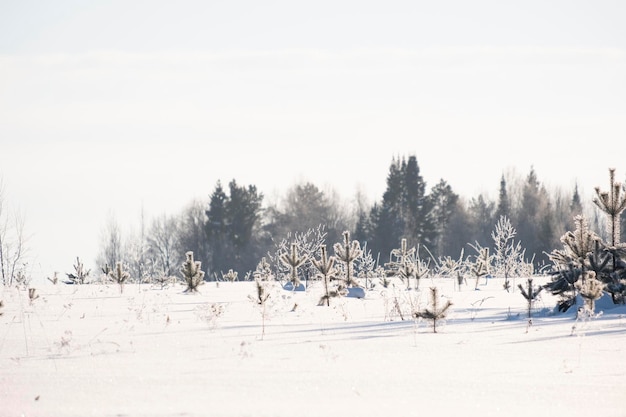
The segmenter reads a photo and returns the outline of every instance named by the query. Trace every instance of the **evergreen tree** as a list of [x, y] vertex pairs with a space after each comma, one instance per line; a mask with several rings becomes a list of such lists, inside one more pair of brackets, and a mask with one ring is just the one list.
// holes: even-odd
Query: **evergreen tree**
[[472, 198], [470, 202], [468, 211], [473, 225], [473, 231], [474, 241], [478, 243], [481, 246], [486, 246], [491, 244], [491, 232], [495, 224], [494, 216], [495, 210], [495, 204], [487, 199], [481, 194], [476, 198]]
[[91, 270], [86, 270], [83, 263], [81, 262], [79, 257], [76, 257], [76, 263], [73, 265], [74, 269], [74, 273], [66, 273], [66, 274], [70, 280], [69, 284], [70, 283], [75, 284], [84, 284], [86, 279], [89, 275]]
[[254, 236], [260, 224], [263, 194], [258, 192], [256, 186], [250, 185], [246, 187], [237, 185], [236, 181], [232, 180], [229, 184], [229, 197], [226, 201], [225, 207], [230, 226], [228, 230], [229, 238], [232, 243], [234, 249], [232, 267], [243, 272], [254, 270], [259, 254], [254, 252], [253, 243]]
[[261, 228], [261, 212], [263, 195], [258, 192], [255, 186], [238, 186], [234, 179], [229, 184], [229, 196], [225, 192], [219, 180], [210, 198], [209, 208], [206, 212], [207, 219], [206, 224], [206, 231], [211, 251], [211, 270], [215, 273], [230, 269], [241, 271], [249, 271], [253, 270], [260, 253], [255, 246], [255, 240]]
[[520, 290], [522, 295], [527, 301], [527, 315], [529, 320], [529, 324], [532, 324], [532, 310], [533, 304], [543, 289], [543, 287], [533, 287], [533, 279], [528, 277], [527, 284], [527, 288], [524, 288], [521, 284], [517, 285]]
[[591, 314], [593, 314], [595, 309], [595, 301], [601, 297], [603, 293], [604, 284], [596, 278], [594, 271], [589, 271], [582, 277], [584, 278], [576, 283], [576, 287], [584, 301], [586, 310]]
[[373, 250], [382, 254], [390, 253], [397, 244], [398, 239], [406, 238], [413, 246], [431, 247], [435, 241], [436, 233], [432, 210], [433, 204], [430, 196], [426, 195], [426, 185], [420, 173], [416, 157], [412, 155], [407, 159], [393, 159], [387, 179], [387, 188], [384, 194], [381, 206], [377, 208], [375, 214]]
[[227, 196], [222, 186], [221, 181], [218, 180], [214, 190], [210, 197], [209, 208], [206, 212], [206, 232], [211, 253], [209, 269], [207, 270], [216, 272], [226, 269], [227, 266], [232, 264], [230, 259], [226, 259], [226, 255], [233, 252], [228, 239], [227, 232], [229, 226], [229, 222], [226, 211], [226, 206]]
[[451, 301], [447, 300], [445, 304], [442, 306], [439, 305], [439, 296], [437, 287], [430, 287], [431, 295], [431, 308], [427, 308], [421, 311], [414, 312], [413, 314], [414, 318], [423, 318], [428, 320], [432, 320], [433, 333], [437, 333], [437, 322], [443, 319], [447, 316], [447, 311], [452, 305]]
[[390, 166], [387, 178], [387, 187], [383, 195], [381, 206], [374, 206], [372, 210], [372, 217], [374, 225], [374, 238], [371, 243], [373, 250], [385, 256], [390, 253], [396, 245], [397, 240], [404, 237], [405, 225], [403, 211], [403, 186], [402, 163], [394, 157]]
[[[418, 247], [424, 247], [429, 248], [433, 246], [436, 236], [436, 226], [433, 217], [433, 202], [431, 197], [426, 194], [426, 184], [420, 174], [420, 170], [415, 156], [411, 155], [408, 159], [405, 170], [404, 190], [405, 212], [407, 216], [406, 224], [407, 228], [404, 234], [412, 244]], [[445, 180], [443, 186], [445, 190]]]
[[439, 257], [444, 256], [444, 250], [447, 246], [446, 241], [453, 217], [456, 212], [459, 196], [453, 192], [451, 187], [445, 180], [441, 179], [439, 183], [431, 190], [432, 214], [433, 223], [435, 226], [435, 233], [432, 250], [434, 253], [435, 257]]
[[626, 194], [622, 194], [622, 187], [621, 183], [615, 181], [615, 168], [609, 169], [610, 179], [609, 192], [601, 192], [599, 186], [595, 188], [596, 194], [596, 198], [593, 199], [593, 203], [607, 216], [607, 230], [609, 237], [609, 245], [616, 248], [620, 242], [621, 235], [620, 230], [621, 223], [620, 218], [621, 213], [626, 209]]
[[198, 292], [198, 287], [204, 283], [204, 278], [205, 272], [201, 270], [201, 261], [194, 261], [193, 252], [189, 251], [186, 254], [186, 260], [182, 265], [180, 271], [187, 286], [184, 292], [187, 293], [194, 292]]
[[344, 280], [346, 287], [358, 286], [353, 273], [353, 262], [362, 255], [362, 251], [359, 242], [355, 240], [350, 241], [350, 231], [344, 231], [343, 236], [343, 244], [337, 243], [334, 245], [335, 257], [345, 264], [344, 271]]
[[578, 188], [578, 184], [576, 182], [570, 205], [570, 212], [571, 212], [573, 216], [580, 215], [582, 214], [583, 210], [583, 209]]
[[126, 281], [130, 278], [130, 273], [126, 270], [124, 268], [121, 262], [118, 261], [114, 270], [109, 273], [109, 275], [113, 280], [115, 282], [119, 284], [120, 288], [120, 293], [124, 292], [123, 291], [123, 286]]
[[312, 263], [319, 272], [319, 276], [322, 280], [324, 284], [324, 293], [319, 302], [318, 305], [325, 305], [330, 306], [330, 299], [344, 294], [343, 286], [339, 287], [335, 289], [331, 288], [331, 283], [337, 276], [337, 271], [335, 268], [335, 257], [332, 256], [328, 257], [327, 254], [326, 246], [322, 246], [320, 249], [320, 260], [312, 259]]
[[511, 206], [507, 190], [506, 181], [503, 174], [501, 177], [498, 200], [495, 214], [495, 218], [499, 219], [503, 217], [510, 218], [511, 216]]
[[282, 254], [279, 259], [282, 263], [290, 268], [290, 282], [294, 290], [299, 286], [301, 282], [298, 273], [298, 269], [307, 259], [306, 255], [301, 256], [298, 252], [298, 247], [296, 243], [292, 243], [290, 252]]
[[523, 188], [521, 205], [517, 217], [517, 227], [519, 239], [523, 242], [526, 248], [526, 255], [534, 260], [535, 267], [540, 267], [549, 260], [547, 255], [558, 243], [558, 239], [556, 233], [555, 220], [549, 196], [546, 189], [539, 182], [534, 168], [531, 168]]

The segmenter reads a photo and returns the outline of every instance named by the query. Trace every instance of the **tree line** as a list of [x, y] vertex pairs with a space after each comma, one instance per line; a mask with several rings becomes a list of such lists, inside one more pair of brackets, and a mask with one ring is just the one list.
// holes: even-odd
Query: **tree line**
[[106, 222], [97, 260], [98, 267], [104, 272], [121, 260], [126, 264], [134, 278], [177, 276], [186, 252], [192, 251], [202, 263], [208, 279], [222, 279], [229, 271], [243, 277], [253, 272], [260, 259], [273, 253], [288, 240], [316, 231], [328, 242], [341, 242], [343, 232], [347, 230], [380, 265], [389, 260], [391, 252], [405, 239], [410, 247], [418, 248], [419, 256], [440, 259], [448, 256], [456, 258], [473, 247], [493, 247], [492, 233], [499, 219], [506, 215], [517, 231], [517, 239], [523, 245], [525, 258], [538, 271], [551, 265], [548, 253], [560, 246], [560, 237], [574, 226], [573, 217], [587, 211], [595, 230], [604, 230], [602, 216], [588, 207], [584, 208], [577, 187], [570, 191], [548, 188], [540, 182], [532, 166], [525, 178], [503, 174], [500, 179], [498, 196], [495, 200], [481, 194], [468, 200], [456, 193], [444, 179], [429, 188], [422, 177], [416, 156], [392, 158], [386, 181], [386, 188], [380, 200], [370, 204], [361, 193], [349, 204], [333, 191], [322, 190], [310, 182], [295, 184], [277, 202], [265, 203], [263, 194], [253, 185], [240, 185], [234, 178], [225, 187], [219, 179], [207, 201], [191, 201], [178, 215], [162, 215], [148, 220], [142, 214], [139, 228], [125, 237], [113, 217]]

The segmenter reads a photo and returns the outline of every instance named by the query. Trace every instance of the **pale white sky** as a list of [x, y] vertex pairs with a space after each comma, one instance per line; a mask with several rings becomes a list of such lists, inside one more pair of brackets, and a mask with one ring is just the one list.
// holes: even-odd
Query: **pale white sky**
[[111, 210], [124, 228], [137, 224], [142, 204], [147, 214], [176, 213], [194, 198], [207, 198], [218, 179], [256, 186], [270, 199], [298, 181], [311, 181], [320, 187], [333, 187], [349, 200], [360, 187], [372, 200], [381, 198], [392, 157], [415, 154], [429, 187], [444, 177], [457, 193], [469, 198], [483, 192], [496, 195], [501, 172], [513, 168], [524, 176], [534, 166], [541, 182], [572, 189], [577, 180], [586, 199], [597, 184], [606, 189], [608, 167], [616, 167], [619, 180], [626, 178], [626, 3], [619, 1], [306, 1], [124, 1], [90, 2], [62, 0], [53, 2], [0, 0], [0, 169], [9, 205], [25, 213], [35, 275], [70, 272], [76, 255], [93, 268], [101, 230]]

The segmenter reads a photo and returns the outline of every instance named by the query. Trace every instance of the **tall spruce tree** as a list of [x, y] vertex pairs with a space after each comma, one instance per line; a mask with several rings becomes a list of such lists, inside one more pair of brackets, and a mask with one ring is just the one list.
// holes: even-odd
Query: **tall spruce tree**
[[503, 217], [510, 218], [511, 216], [511, 205], [507, 190], [507, 186], [506, 181], [504, 175], [502, 175], [501, 178], [497, 206], [495, 214], [495, 218], [499, 219]]
[[436, 257], [440, 257], [451, 254], [443, 252], [448, 245], [447, 239], [449, 236], [449, 231], [453, 217], [457, 209], [457, 204], [460, 197], [453, 192], [451, 187], [445, 180], [441, 179], [439, 183], [432, 188], [430, 196], [433, 205], [432, 210], [432, 217], [434, 221], [435, 231], [433, 246], [431, 250]]
[[403, 201], [405, 205], [404, 211], [406, 218], [404, 236], [408, 238], [409, 244], [419, 247], [432, 247], [435, 240], [436, 232], [435, 223], [432, 218], [433, 204], [432, 199], [426, 193], [426, 184], [421, 176], [419, 167], [415, 155], [410, 155], [404, 168], [404, 196]]
[[213, 192], [210, 197], [209, 208], [206, 212], [206, 222], [205, 227], [211, 253], [210, 262], [206, 271], [218, 273], [222, 270], [226, 270], [230, 262], [224, 262], [226, 255], [233, 251], [227, 238], [227, 231], [229, 224], [226, 212], [226, 206], [227, 196], [222, 186], [221, 181], [218, 180]]
[[372, 243], [372, 247], [374, 251], [380, 253], [384, 260], [386, 256], [388, 256], [396, 245], [398, 240], [403, 236], [404, 230], [404, 218], [402, 210], [403, 186], [402, 164], [399, 159], [394, 158], [389, 168], [389, 172], [387, 178], [387, 186], [380, 205], [376, 205], [372, 210], [372, 216], [374, 224], [374, 237]]
[[468, 209], [473, 227], [474, 242], [478, 242], [480, 246], [491, 246], [491, 231], [493, 230], [495, 223], [494, 215], [495, 211], [495, 206], [494, 202], [489, 200], [482, 195], [484, 194], [479, 194], [478, 197], [471, 199]]
[[432, 201], [425, 191], [426, 185], [420, 173], [416, 157], [412, 155], [407, 159], [401, 159], [393, 158], [387, 179], [387, 187], [380, 207], [375, 206], [372, 212], [374, 235], [372, 249], [385, 257], [389, 255], [399, 240], [405, 238], [414, 246], [431, 247], [435, 239], [436, 232], [432, 215]]
[[260, 253], [254, 250], [253, 244], [256, 232], [260, 229], [261, 211], [263, 195], [257, 192], [256, 186], [238, 186], [234, 179], [229, 184], [229, 196], [225, 192], [219, 180], [217, 183], [215, 189], [211, 196], [207, 213], [206, 231], [211, 250], [211, 269], [214, 274], [231, 269], [244, 273], [254, 269]]
[[524, 244], [526, 248], [526, 256], [534, 259], [534, 264], [536, 268], [540, 267], [548, 262], [548, 253], [559, 244], [553, 211], [549, 196], [546, 189], [542, 186], [537, 177], [535, 170], [532, 166], [523, 188], [521, 205], [517, 217], [517, 223], [518, 237]]

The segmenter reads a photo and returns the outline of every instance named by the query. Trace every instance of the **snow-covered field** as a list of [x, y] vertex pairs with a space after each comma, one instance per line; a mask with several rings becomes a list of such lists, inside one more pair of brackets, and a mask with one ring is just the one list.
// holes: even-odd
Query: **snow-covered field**
[[[268, 303], [264, 337], [261, 310], [247, 297], [255, 292], [254, 282], [208, 283], [200, 287], [200, 294], [184, 294], [182, 285], [161, 289], [146, 285], [126, 285], [122, 294], [118, 285], [42, 285], [36, 288], [40, 297], [30, 302], [27, 291], [1, 287], [0, 298], [5, 301], [0, 318], [0, 416], [10, 416], [486, 416], [626, 416], [626, 309], [598, 303], [603, 313], [592, 319], [577, 321], [574, 313], [552, 315], [555, 299], [545, 292], [535, 306], [532, 326], [528, 326], [525, 301], [517, 287], [512, 294], [503, 290], [501, 281], [493, 278], [474, 292], [472, 283], [458, 291], [452, 280], [424, 279], [420, 291], [375, 288], [363, 298], [332, 299], [330, 308], [317, 306], [321, 288], [318, 283], [306, 292], [288, 292], [276, 286]], [[411, 305], [425, 307], [430, 303], [428, 288], [434, 284], [454, 303], [436, 335], [428, 322], [412, 320], [409, 312]], [[394, 309], [396, 298], [404, 311], [404, 321]]]

